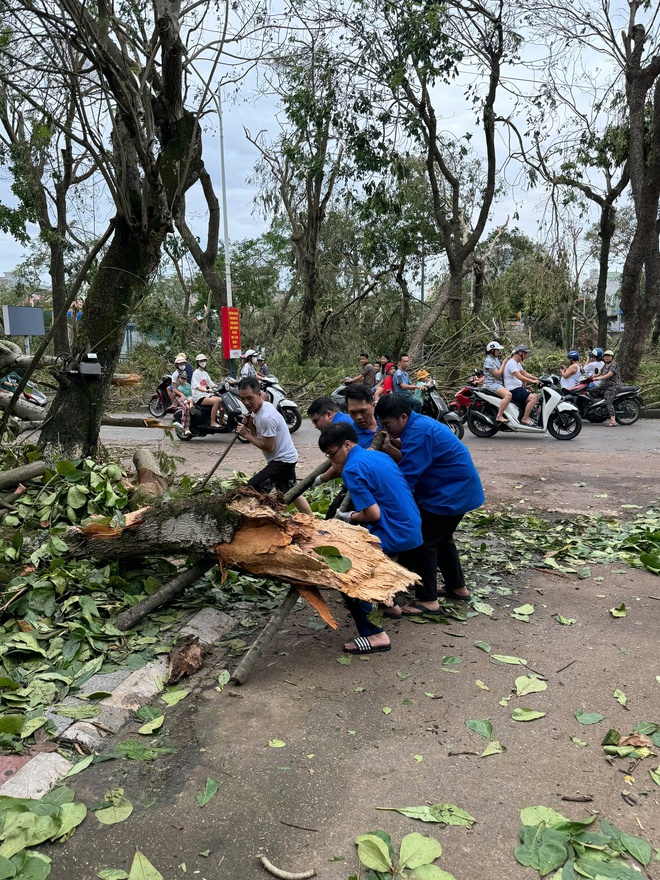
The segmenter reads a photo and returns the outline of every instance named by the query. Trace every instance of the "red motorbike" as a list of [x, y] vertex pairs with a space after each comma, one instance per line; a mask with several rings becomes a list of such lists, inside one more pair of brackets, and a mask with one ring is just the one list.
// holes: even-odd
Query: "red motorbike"
[[484, 374], [482, 370], [476, 370], [466, 382], [463, 388], [456, 392], [452, 401], [448, 404], [449, 410], [457, 415], [463, 424], [466, 423], [468, 412], [473, 403], [473, 389], [482, 383]]

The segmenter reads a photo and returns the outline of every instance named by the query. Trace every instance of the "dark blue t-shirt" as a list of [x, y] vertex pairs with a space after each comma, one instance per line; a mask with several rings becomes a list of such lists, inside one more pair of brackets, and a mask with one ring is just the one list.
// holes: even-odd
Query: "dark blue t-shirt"
[[358, 438], [358, 445], [363, 449], [368, 449], [371, 445], [378, 429], [374, 430], [361, 428], [354, 422], [354, 428]]
[[445, 516], [456, 516], [478, 508], [484, 503], [485, 498], [479, 475], [468, 450], [449, 428], [431, 418], [412, 412], [401, 435], [401, 445], [402, 457], [399, 466], [420, 507], [428, 512]]
[[365, 450], [355, 445], [350, 451], [343, 468], [342, 478], [350, 493], [355, 510], [360, 511], [376, 503], [380, 509], [380, 521], [366, 524], [367, 529], [380, 540], [384, 553], [392, 554], [415, 548], [422, 544], [421, 519], [418, 508], [398, 466], [387, 454], [371, 450]]

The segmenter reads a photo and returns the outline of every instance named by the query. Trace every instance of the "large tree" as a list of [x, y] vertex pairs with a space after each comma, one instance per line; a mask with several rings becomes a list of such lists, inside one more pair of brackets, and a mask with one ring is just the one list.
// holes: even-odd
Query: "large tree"
[[[69, 454], [95, 453], [105, 398], [120, 353], [126, 322], [147, 290], [160, 261], [163, 243], [181, 206], [182, 195], [198, 180], [203, 170], [201, 129], [197, 109], [185, 105], [196, 63], [208, 64], [211, 76], [222, 51], [226, 32], [213, 14], [209, 31], [204, 17], [211, 14], [211, 3], [193, 4], [183, 10], [179, 0], [158, 0], [153, 5], [143, 2], [119, 9], [105, 2], [93, 8], [77, 0], [62, 0], [56, 6], [44, 0], [12, 0], [4, 6], [5, 37], [0, 46], [6, 64], [11, 64], [13, 82], [35, 109], [43, 106], [45, 98], [34, 83], [34, 72], [49, 60], [48, 76], [42, 80], [42, 88], [69, 90], [73, 96], [75, 124], [62, 117], [52, 121], [58, 126], [89, 152], [102, 175], [113, 210], [112, 235], [87, 294], [72, 356], [58, 376], [61, 386], [41, 435], [42, 445], [59, 447]], [[76, 371], [81, 358], [88, 353], [95, 353], [101, 366], [101, 377], [87, 379]]]

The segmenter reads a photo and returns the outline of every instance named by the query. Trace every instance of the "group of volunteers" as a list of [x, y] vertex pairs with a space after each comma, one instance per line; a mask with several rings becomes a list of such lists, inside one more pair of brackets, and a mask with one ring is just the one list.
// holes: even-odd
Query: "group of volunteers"
[[[526, 345], [518, 345], [510, 355], [502, 359], [502, 345], [495, 340], [486, 345], [486, 355], [483, 366], [483, 387], [498, 395], [501, 399], [496, 418], [497, 422], [506, 422], [505, 409], [511, 400], [524, 407], [522, 424], [535, 425], [530, 415], [538, 400], [538, 395], [531, 392], [527, 386], [538, 383], [539, 379], [524, 369], [524, 364], [531, 351]], [[619, 369], [614, 359], [613, 351], [596, 348], [589, 352], [585, 364], [580, 365], [580, 352], [571, 349], [567, 354], [568, 365], [560, 367], [561, 387], [569, 391], [583, 381], [585, 376], [592, 378], [591, 387], [598, 386], [603, 395], [609, 418], [605, 425], [611, 427], [616, 426], [613, 401], [621, 387]]]

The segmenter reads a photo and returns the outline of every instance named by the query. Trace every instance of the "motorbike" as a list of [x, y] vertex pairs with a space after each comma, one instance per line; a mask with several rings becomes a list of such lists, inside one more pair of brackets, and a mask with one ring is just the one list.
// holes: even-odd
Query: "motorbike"
[[464, 425], [466, 421], [468, 413], [473, 401], [473, 392], [475, 387], [478, 387], [483, 376], [483, 371], [477, 369], [465, 383], [463, 388], [456, 392], [453, 399], [448, 405], [450, 411], [456, 413]]
[[[221, 396], [223, 406], [218, 410], [217, 421], [215, 425], [211, 425], [211, 415], [212, 407], [196, 404], [191, 405], [190, 435], [186, 435], [182, 422], [182, 407], [177, 407], [174, 413], [173, 419], [175, 431], [178, 438], [183, 441], [189, 441], [196, 437], [205, 436], [211, 434], [222, 434], [233, 433], [236, 427], [248, 413], [243, 403], [232, 391], [229, 382], [225, 380], [212, 390], [211, 396]], [[239, 436], [239, 442], [247, 443], [249, 441]]]
[[174, 412], [176, 407], [172, 406], [168, 393], [168, 389], [172, 383], [172, 379], [171, 375], [167, 374], [162, 376], [161, 380], [154, 393], [151, 397], [148, 404], [148, 408], [150, 412], [155, 418], [159, 418], [169, 412]]
[[523, 425], [522, 420], [525, 406], [511, 401], [503, 412], [508, 422], [496, 422], [496, 415], [502, 398], [487, 389], [477, 388], [473, 392], [475, 400], [467, 415], [467, 425], [472, 434], [477, 437], [493, 437], [498, 431], [521, 433], [528, 435], [549, 433], [553, 438], [560, 440], [571, 440], [578, 436], [582, 427], [582, 420], [577, 407], [571, 402], [565, 399], [553, 385], [552, 376], [541, 376], [539, 381], [540, 389], [540, 401], [538, 406], [532, 413], [532, 418], [536, 413], [536, 423], [532, 425]]
[[[41, 407], [46, 406], [47, 399], [44, 393], [40, 391], [32, 380], [28, 382], [22, 393], [24, 400], [34, 405]], [[14, 371], [0, 379], [0, 389], [13, 394], [15, 390], [22, 378], [22, 375]]]
[[427, 416], [444, 424], [461, 440], [464, 435], [464, 428], [463, 423], [460, 418], [456, 413], [450, 411], [448, 406], [444, 399], [437, 389], [435, 381], [431, 381], [429, 385], [423, 388], [422, 414]]
[[346, 392], [348, 385], [344, 382], [333, 391], [330, 394], [331, 399], [335, 402], [342, 412], [347, 412]]
[[262, 390], [265, 394], [268, 400], [273, 404], [283, 417], [289, 429], [289, 433], [294, 433], [300, 428], [302, 421], [302, 416], [295, 402], [289, 399], [276, 377], [271, 375], [265, 377], [262, 381]]
[[[579, 384], [570, 390], [561, 389], [565, 399], [574, 404], [577, 408], [582, 418], [594, 423], [601, 423], [610, 418], [601, 392], [598, 387], [592, 387], [592, 382], [598, 377], [584, 376]], [[641, 389], [636, 386], [623, 386], [613, 400], [613, 404], [617, 423], [628, 426], [633, 424], [639, 419], [644, 402], [641, 396]]]

